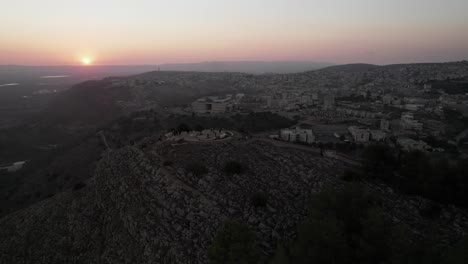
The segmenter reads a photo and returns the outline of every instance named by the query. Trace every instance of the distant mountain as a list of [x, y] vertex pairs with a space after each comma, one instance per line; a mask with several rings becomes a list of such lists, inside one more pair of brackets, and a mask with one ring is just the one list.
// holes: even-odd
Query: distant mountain
[[50, 124], [64, 124], [79, 123], [87, 125], [101, 125], [111, 121], [121, 116], [121, 109], [117, 106], [116, 102], [121, 100], [125, 101], [130, 99], [131, 95], [128, 87], [111, 87], [111, 83], [105, 80], [98, 81], [94, 80], [84, 82], [76, 85], [60, 94], [48, 105], [40, 115], [41, 121]]
[[[454, 68], [467, 67], [468, 63], [467, 61], [456, 61], [452, 62], [426, 63], [417, 63], [399, 64], [377, 65], [372, 64], [358, 63], [338, 65], [333, 65], [319, 70], [326, 71], [335, 71], [340, 72], [355, 73], [366, 72], [375, 70], [398, 71], [401, 69], [405, 68], [422, 69], [426, 71], [432, 71], [436, 73], [441, 70], [444, 70], [450, 68]], [[319, 74], [321, 71], [318, 71]]]
[[94, 65], [85, 67], [80, 65], [50, 66], [36, 66], [14, 65], [0, 65], [0, 83], [16, 82], [21, 83], [27, 80], [31, 80], [38, 81], [41, 77], [47, 79], [47, 77], [65, 77], [73, 83], [81, 82], [86, 80], [99, 79], [110, 76], [132, 75], [157, 70], [159, 66], [149, 65], [113, 65], [109, 66], [105, 65]]
[[110, 76], [119, 76], [132, 75], [159, 70], [164, 71], [185, 71], [208, 72], [240, 72], [260, 74], [261, 73], [294, 73], [320, 69], [334, 64], [323, 62], [301, 61], [220, 61], [218, 62], [214, 61], [212, 62], [188, 63], [172, 64], [150, 65], [101, 65], [83, 66], [77, 65], [73, 66], [69, 65], [61, 66], [36, 66], [14, 65], [0, 65], [0, 85], [3, 83], [21, 83], [25, 80], [37, 80], [42, 77], [47, 76], [67, 76], [70, 81], [74, 83], [92, 79], [99, 79]]
[[345, 72], [359, 72], [372, 70], [377, 68], [382, 67], [377, 65], [360, 63], [355, 63], [357, 64], [350, 64], [340, 65], [336, 65], [325, 68], [325, 70], [333, 70]]
[[212, 72], [240, 72], [260, 74], [263, 73], [294, 73], [320, 69], [333, 65], [332, 63], [307, 61], [213, 61], [211, 62], [190, 63], [174, 64], [163, 64], [159, 66], [161, 70], [168, 71], [189, 71]]

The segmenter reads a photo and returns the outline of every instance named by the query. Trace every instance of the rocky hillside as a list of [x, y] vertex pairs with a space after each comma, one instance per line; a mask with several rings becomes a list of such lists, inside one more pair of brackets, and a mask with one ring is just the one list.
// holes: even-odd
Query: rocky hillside
[[[295, 237], [297, 224], [306, 215], [309, 196], [329, 185], [338, 188], [343, 184], [340, 177], [348, 165], [301, 149], [280, 147], [266, 142], [241, 140], [210, 144], [171, 144], [148, 138], [140, 144], [106, 152], [99, 163], [93, 179], [73, 191], [62, 193], [24, 210], [16, 212], [0, 219], [0, 263], [208, 263], [207, 251], [222, 223], [228, 219], [236, 219], [248, 225], [255, 233], [263, 261], [271, 256], [279, 242], [289, 241]], [[415, 235], [423, 237], [429, 232], [447, 241], [460, 237], [466, 228], [467, 213], [454, 207], [443, 208], [441, 217], [437, 219], [423, 219], [418, 211], [425, 201], [397, 195], [385, 187], [369, 184], [372, 189], [384, 195], [383, 206], [393, 221], [408, 225]], [[233, 160], [243, 167], [238, 173], [230, 173], [225, 165]], [[260, 193], [264, 194], [266, 201], [266, 206], [256, 206], [252, 199]], [[204, 170], [193, 170], [193, 163], [202, 166]]]

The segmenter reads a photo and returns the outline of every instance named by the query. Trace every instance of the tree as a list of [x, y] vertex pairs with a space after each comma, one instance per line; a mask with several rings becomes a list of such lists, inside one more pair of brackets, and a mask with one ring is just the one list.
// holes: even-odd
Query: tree
[[209, 172], [205, 165], [198, 163], [191, 163], [186, 166], [186, 170], [192, 173], [196, 176], [199, 177]]
[[255, 235], [246, 225], [233, 220], [227, 220], [223, 225], [216, 235], [212, 244], [209, 249], [208, 255], [209, 257], [210, 263], [217, 264], [236, 264], [240, 263], [245, 264], [254, 264], [258, 263], [259, 255], [257, 246], [255, 240]]
[[[398, 250], [401, 244], [399, 233], [394, 230], [384, 216], [378, 205], [378, 198], [366, 188], [359, 184], [349, 184], [342, 191], [332, 190], [327, 190], [320, 193], [312, 199], [309, 216], [299, 226], [297, 238], [290, 247], [290, 253], [288, 257], [289, 263], [388, 263], [394, 261], [398, 264], [399, 257]], [[288, 263], [279, 261], [279, 257], [284, 258], [284, 252], [277, 253], [272, 263]]]
[[466, 264], [468, 259], [468, 238], [465, 238], [460, 242], [448, 251], [447, 255], [444, 261], [443, 260], [443, 264]]
[[362, 155], [363, 157], [363, 164], [366, 171], [372, 176], [382, 178], [388, 178], [392, 176], [396, 165], [396, 160], [391, 149], [387, 146], [383, 144], [374, 144], [376, 145], [371, 145], [365, 148]]
[[252, 200], [251, 201], [253, 206], [256, 207], [265, 207], [267, 204], [268, 198], [266, 194], [262, 192], [257, 192], [252, 196]]
[[244, 169], [242, 165], [239, 162], [235, 161], [230, 161], [226, 163], [224, 167], [224, 172], [228, 175], [239, 174], [243, 173]]
[[187, 124], [183, 123], [181, 123], [177, 128], [178, 132], [189, 132], [191, 130], [189, 126]]

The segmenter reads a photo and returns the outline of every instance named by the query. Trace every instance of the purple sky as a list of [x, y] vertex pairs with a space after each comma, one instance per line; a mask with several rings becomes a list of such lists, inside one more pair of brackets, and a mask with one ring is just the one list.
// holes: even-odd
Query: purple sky
[[364, 62], [382, 64], [414, 62], [450, 61], [468, 59], [468, 0], [320, 0], [176, 0], [172, 1], [148, 0], [82, 0], [78, 1], [58, 0], [16, 0], [2, 3], [0, 22], [0, 64], [27, 64], [42, 65], [65, 64], [80, 64], [83, 58], [89, 58], [93, 64], [151, 64], [224, 60], [309, 60], [342, 63]]

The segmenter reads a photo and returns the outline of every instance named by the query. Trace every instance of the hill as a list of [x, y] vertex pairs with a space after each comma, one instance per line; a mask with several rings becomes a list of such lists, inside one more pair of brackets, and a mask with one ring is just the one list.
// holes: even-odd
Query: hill
[[[292, 240], [296, 236], [297, 226], [307, 213], [309, 196], [331, 186], [338, 189], [344, 184], [339, 177], [348, 165], [304, 150], [279, 147], [256, 140], [208, 144], [167, 144], [154, 137], [145, 140], [133, 146], [107, 152], [98, 164], [93, 178], [86, 183], [30, 207], [0, 219], [0, 262], [9, 263], [27, 262], [48, 263], [208, 263], [208, 250], [225, 219], [234, 219], [248, 226], [255, 236], [262, 262], [271, 257], [278, 242]], [[461, 227], [465, 229], [467, 213], [452, 207], [443, 207], [442, 219], [427, 219], [418, 214], [418, 208], [426, 206], [427, 201], [397, 195], [390, 190], [370, 184], [369, 188], [381, 195], [380, 203], [385, 210], [387, 217], [410, 229], [415, 236], [430, 234], [441, 241], [459, 239]], [[225, 169], [227, 163], [233, 161], [238, 162], [242, 169], [233, 174]], [[194, 169], [194, 163], [202, 167], [203, 171]]]
[[322, 70], [327, 71], [339, 71], [351, 73], [356, 72], [362, 72], [372, 70], [381, 67], [381, 66], [370, 64], [363, 64], [365, 63], [360, 64], [356, 63], [358, 64], [351, 64], [339, 65], [327, 67]]
[[76, 85], [68, 90], [63, 92], [56, 97], [40, 115], [41, 121], [43, 122], [62, 125], [75, 123], [87, 125], [101, 125], [116, 119], [121, 115], [121, 110], [117, 103], [118, 101], [131, 99], [131, 94], [128, 87], [113, 87], [109, 81], [102, 80], [100, 81], [87, 81]]
[[160, 69], [166, 71], [186, 71], [209, 72], [241, 72], [258, 74], [265, 73], [294, 73], [315, 70], [332, 65], [332, 63], [308, 61], [214, 61], [212, 62], [189, 63], [183, 64], [165, 64], [159, 65]]

